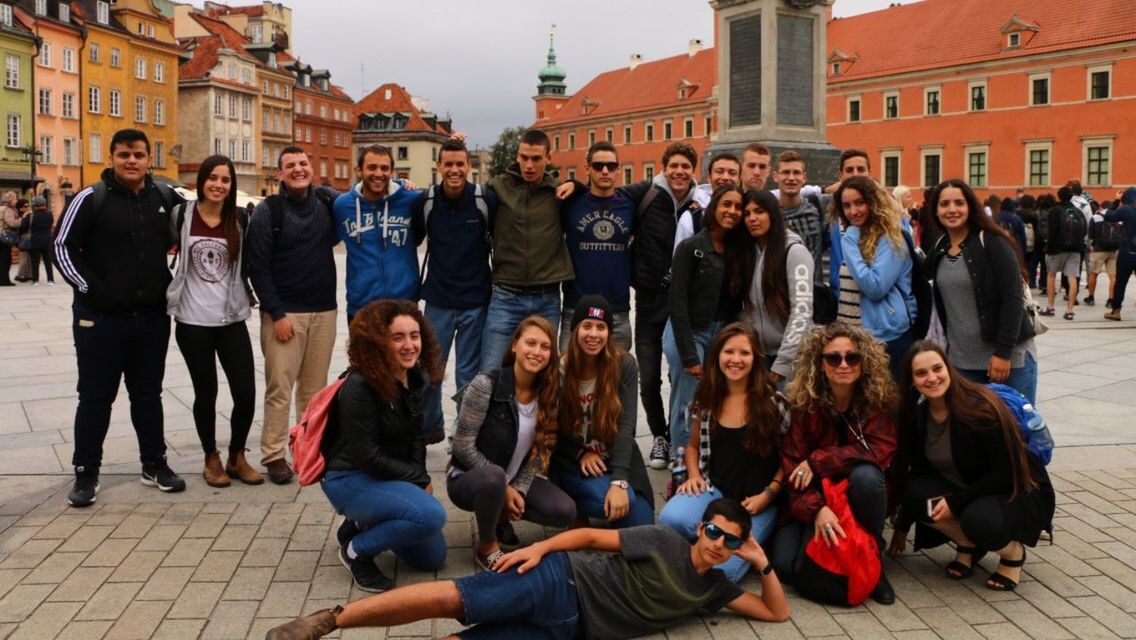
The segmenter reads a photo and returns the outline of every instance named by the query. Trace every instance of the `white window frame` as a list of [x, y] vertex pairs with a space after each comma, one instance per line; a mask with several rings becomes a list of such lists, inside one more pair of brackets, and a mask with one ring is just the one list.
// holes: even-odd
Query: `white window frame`
[[655, 166], [653, 162], [648, 162], [643, 164], [643, 174], [645, 180], [652, 180], [655, 175]]
[[45, 87], [40, 87], [37, 92], [36, 113], [40, 115], [44, 115], [49, 116], [53, 115], [53, 102], [52, 89]]
[[59, 11], [59, 20], [65, 23], [70, 22], [70, 6], [68, 2], [60, 2], [58, 7]]
[[15, 114], [7, 113], [6, 146], [10, 148], [17, 148], [22, 146], [22, 118], [20, 114]]
[[[940, 116], [943, 112], [943, 98], [941, 85], [935, 85], [933, 86], [925, 86], [923, 89], [923, 116]], [[937, 112], [933, 113], [929, 112], [929, 106], [928, 101], [929, 97], [932, 92], [936, 92], [938, 96], [937, 105]]]
[[153, 124], [158, 125], [165, 125], [164, 103], [164, 99], [155, 98], [153, 102]]
[[38, 164], [55, 165], [54, 148], [54, 140], [53, 136], [47, 135], [40, 135], [38, 145], [40, 153]]
[[117, 117], [121, 117], [122, 113], [121, 96], [121, 92], [118, 90], [110, 90], [108, 97], [108, 115]]
[[[902, 150], [893, 148], [891, 149], [881, 149], [879, 163], [881, 184], [885, 184], [886, 178], [886, 164], [888, 159], [893, 158], [897, 158], [897, 165], [896, 186], [903, 184], [902, 159]], [[886, 188], [892, 188], [891, 186]]]
[[52, 48], [50, 42], [43, 42], [40, 46], [40, 52], [38, 57], [37, 55], [37, 64], [42, 67], [51, 68], [52, 64]]
[[6, 26], [11, 27], [13, 23], [12, 18], [12, 9], [11, 5], [5, 4], [0, 4], [0, 22]]
[[[1051, 72], [1046, 72], [1030, 74], [1029, 77], [1027, 90], [1029, 103], [1029, 106], [1048, 106], [1052, 104], [1052, 83]], [[1034, 102], [1034, 82], [1037, 80], [1045, 80], [1047, 85], [1047, 102], [1042, 104]]]
[[109, 18], [110, 12], [109, 7], [109, 3], [103, 0], [97, 0], [96, 5], [96, 21], [101, 24], [109, 24]]
[[76, 138], [63, 138], [63, 157], [62, 162], [63, 166], [76, 166], [80, 164], [79, 152], [80, 146], [80, 141]]
[[[1114, 86], [1113, 80], [1114, 78], [1112, 62], [1107, 64], [1097, 65], [1091, 66], [1086, 68], [1086, 90], [1085, 99], [1089, 102], [1111, 100], [1114, 94], [1113, 90]], [[1107, 72], [1109, 80], [1108, 85], [1108, 96], [1101, 98], [1092, 98], [1092, 78], [1094, 74], [1100, 72]]]
[[[1082, 138], [1082, 168], [1081, 172], [1082, 178], [1082, 184], [1086, 187], [1098, 187], [1111, 186], [1113, 178], [1113, 169], [1115, 160], [1114, 145], [1114, 136], [1100, 136], [1098, 137], [1086, 137]], [[1108, 168], [1105, 182], [1101, 183], [1094, 183], [1089, 181], [1089, 148], [1108, 148]]]
[[62, 117], [70, 119], [76, 118], [75, 101], [75, 94], [71, 92], [63, 92], [61, 99], [61, 113]]
[[[989, 94], [988, 81], [985, 79], [968, 82], [967, 89], [967, 112], [984, 112], [989, 110]], [[982, 88], [983, 96], [983, 106], [980, 110], [973, 107], [973, 94], [974, 88]], [[940, 95], [940, 112], [941, 110], [941, 93]]]
[[35, 0], [35, 14], [39, 16], [45, 16], [47, 13], [47, 0]]
[[153, 77], [153, 81], [157, 83], [164, 83], [164, 63], [156, 61], [154, 64]]
[[99, 43], [95, 42], [88, 43], [88, 61], [94, 63], [101, 63], [101, 47]]
[[[989, 184], [991, 167], [989, 143], [983, 143], [981, 144], [974, 144], [964, 145], [962, 157], [962, 166], [960, 175], [964, 176], [969, 185], [976, 188], [988, 188]], [[984, 154], [986, 159], [985, 166], [985, 182], [981, 184], [974, 183], [970, 174], [970, 154], [980, 153]]]
[[164, 140], [155, 140], [153, 143], [153, 165], [157, 168], [166, 168], [166, 163], [165, 156], [166, 156]]
[[147, 63], [145, 58], [139, 57], [135, 57], [135, 79], [145, 80], [147, 76]]
[[88, 112], [90, 113], [97, 114], [102, 113], [101, 102], [101, 90], [100, 86], [90, 85], [88, 87], [88, 95], [87, 99], [88, 103]]
[[75, 60], [75, 49], [67, 47], [62, 48], [62, 60], [61, 67], [62, 71], [69, 73], [76, 73]]
[[[861, 122], [863, 121], [863, 102], [861, 94], [854, 94], [846, 97], [845, 120], [846, 123]], [[854, 121], [852, 118], [852, 106], [855, 102], [858, 106], [857, 112], [857, 117]]]
[[5, 87], [11, 89], [20, 89], [21, 77], [21, 71], [20, 58], [14, 54], [6, 54], [5, 60], [6, 66]]
[[121, 66], [121, 50], [116, 47], [111, 47], [109, 57], [109, 63], [111, 67], [118, 68]]
[[148, 122], [148, 101], [146, 97], [142, 96], [135, 96], [134, 121], [138, 123], [144, 123]]
[[944, 167], [944, 147], [941, 145], [935, 145], [920, 148], [920, 177], [919, 188], [923, 188], [927, 185], [926, 164], [926, 158], [930, 156], [939, 156], [939, 175], [936, 180], [936, 183], [943, 181]]
[[[1052, 186], [1053, 176], [1053, 143], [1051, 139], [1047, 141], [1040, 141], [1026, 142], [1024, 145], [1024, 170], [1022, 184], [1028, 188], [1033, 187], [1048, 188]], [[1047, 179], [1044, 184], [1033, 184], [1031, 181], [1031, 151], [1045, 150], [1048, 155], [1048, 170]]]
[[[883, 119], [888, 120], [899, 119], [900, 115], [900, 92], [897, 90], [883, 92], [882, 113]], [[896, 106], [896, 116], [888, 116], [887, 105], [889, 98], [895, 98]]]
[[102, 135], [98, 133], [92, 133], [87, 135], [89, 147], [88, 156], [88, 162], [98, 164], [103, 164], [103, 150]]

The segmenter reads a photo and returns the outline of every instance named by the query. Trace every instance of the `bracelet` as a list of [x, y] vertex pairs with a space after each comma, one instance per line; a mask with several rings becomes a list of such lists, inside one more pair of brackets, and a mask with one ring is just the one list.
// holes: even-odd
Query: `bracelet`
[[777, 495], [779, 490], [772, 487], [772, 485], [767, 485], [762, 491], [763, 494], [768, 494], [771, 499], [775, 499]]
[[759, 572], [762, 577], [767, 576], [773, 571], [774, 567], [772, 562], [768, 562], [767, 566]]

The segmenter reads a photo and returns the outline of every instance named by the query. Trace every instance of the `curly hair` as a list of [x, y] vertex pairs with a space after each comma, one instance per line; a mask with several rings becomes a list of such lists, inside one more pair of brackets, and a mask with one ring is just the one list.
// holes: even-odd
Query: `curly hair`
[[883, 343], [876, 340], [864, 328], [837, 321], [825, 326], [816, 327], [806, 335], [801, 344], [798, 357], [798, 365], [787, 389], [787, 396], [794, 409], [803, 413], [819, 408], [835, 411], [835, 402], [822, 361], [823, 350], [832, 340], [842, 337], [850, 339], [862, 355], [862, 373], [853, 390], [852, 407], [867, 413], [890, 412], [898, 400], [897, 391], [889, 367], [889, 358]]
[[408, 316], [418, 324], [421, 342], [421, 350], [416, 367], [422, 370], [432, 384], [440, 384], [444, 375], [440, 346], [432, 329], [415, 303], [403, 300], [378, 300], [365, 305], [353, 318], [349, 329], [348, 360], [350, 370], [361, 374], [383, 399], [390, 401], [398, 399], [398, 373], [400, 365], [391, 353], [390, 326], [397, 316]]
[[851, 189], [859, 193], [869, 207], [869, 215], [861, 230], [860, 245], [861, 254], [869, 264], [873, 260], [879, 239], [886, 236], [895, 251], [901, 255], [906, 255], [906, 244], [903, 238], [901, 223], [903, 213], [899, 204], [871, 178], [864, 176], [853, 176], [842, 181], [833, 195], [833, 201], [829, 215], [834, 221], [838, 220], [845, 226], [850, 224], [842, 206], [842, 195], [846, 189]]
[[[761, 456], [769, 456], [777, 449], [781, 419], [779, 409], [773, 398], [778, 391], [765, 364], [762, 343], [753, 326], [748, 323], [738, 321], [725, 326], [713, 340], [708, 350], [702, 377], [697, 386], [689, 414], [701, 420], [701, 413], [709, 413], [712, 417], [720, 414], [728, 392], [728, 383], [719, 363], [720, 354], [729, 340], [737, 335], [746, 337], [753, 355], [753, 362], [750, 374], [746, 379], [746, 420], [743, 437], [743, 448], [748, 452]], [[710, 420], [711, 435], [718, 425], [717, 420]], [[697, 437], [697, 429], [692, 429], [693, 437]]]
[[526, 330], [532, 328], [539, 330], [549, 339], [551, 348], [549, 363], [535, 376], [533, 389], [538, 405], [538, 409], [533, 449], [530, 455], [536, 455], [540, 461], [542, 473], [547, 471], [552, 451], [555, 449], [558, 429], [557, 416], [560, 386], [560, 372], [556, 364], [559, 360], [555, 330], [547, 320], [536, 315], [524, 318], [517, 327], [512, 337], [509, 348], [503, 357], [502, 368], [513, 367], [516, 361], [515, 347]]
[[[618, 432], [621, 413], [623, 408], [619, 393], [622, 358], [628, 354], [612, 339], [609, 330], [609, 337], [603, 349], [597, 356], [595, 365], [596, 377], [594, 408], [591, 424], [591, 436], [610, 447]], [[579, 345], [578, 339], [581, 323], [572, 330], [568, 348], [563, 359], [563, 384], [564, 396], [559, 413], [561, 434], [574, 438], [579, 434], [582, 418], [582, 408], [576, 397], [582, 379], [586, 356]]]

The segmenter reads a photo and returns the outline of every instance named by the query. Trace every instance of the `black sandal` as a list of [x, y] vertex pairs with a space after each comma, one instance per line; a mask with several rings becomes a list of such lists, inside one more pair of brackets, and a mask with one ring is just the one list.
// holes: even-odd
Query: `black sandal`
[[971, 557], [971, 565], [964, 564], [956, 559], [946, 565], [945, 570], [947, 577], [956, 580], [960, 580], [972, 577], [979, 560], [987, 553], [983, 550], [980, 555], [978, 548], [971, 546], [962, 546], [956, 544], [956, 553], [961, 554], [969, 554]]
[[[999, 591], [1008, 592], [1012, 591], [1018, 586], [1019, 582], [1013, 580], [1002, 574], [995, 571], [989, 577], [985, 585], [987, 589], [994, 591]], [[1009, 568], [1018, 568], [1023, 566], [1027, 555], [1024, 544], [1022, 548], [1023, 552], [1020, 560], [1012, 560], [1000, 559], [999, 566], [1003, 566]]]

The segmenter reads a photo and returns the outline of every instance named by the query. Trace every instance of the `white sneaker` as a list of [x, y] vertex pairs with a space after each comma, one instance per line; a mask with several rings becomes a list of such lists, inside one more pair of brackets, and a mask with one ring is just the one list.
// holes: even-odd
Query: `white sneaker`
[[653, 441], [649, 456], [649, 466], [654, 469], [662, 469], [666, 468], [670, 458], [670, 446], [666, 439], [662, 436], [656, 436]]

